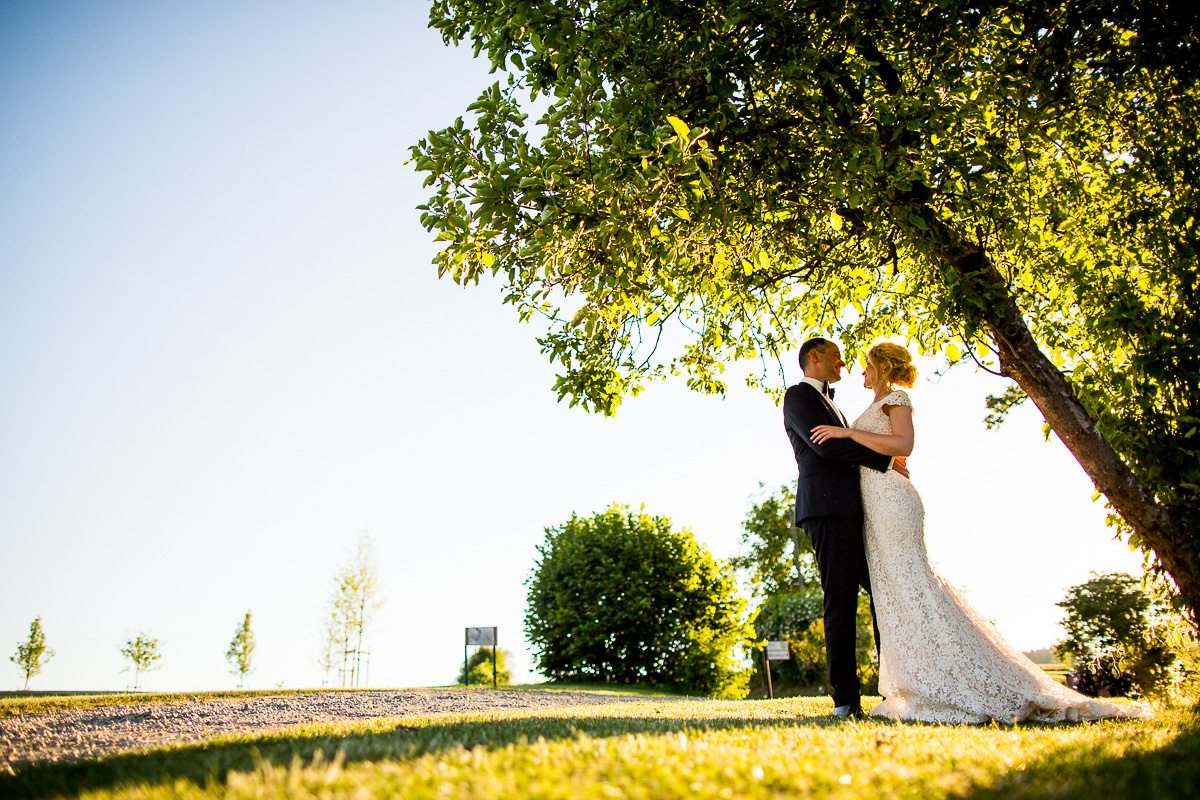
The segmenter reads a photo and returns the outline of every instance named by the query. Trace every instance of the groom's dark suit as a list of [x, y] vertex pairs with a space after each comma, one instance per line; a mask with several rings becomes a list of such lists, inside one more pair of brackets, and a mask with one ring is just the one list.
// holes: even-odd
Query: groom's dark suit
[[812, 441], [812, 428], [823, 424], [845, 427], [847, 423], [817, 388], [803, 382], [788, 388], [784, 401], [785, 428], [795, 453], [799, 475], [796, 493], [795, 520], [812, 541], [816, 555], [824, 594], [824, 621], [828, 672], [835, 706], [860, 704], [860, 688], [855, 659], [856, 615], [859, 585], [871, 592], [863, 539], [863, 512], [857, 465], [886, 472], [892, 460], [849, 439], [830, 439], [818, 445]]

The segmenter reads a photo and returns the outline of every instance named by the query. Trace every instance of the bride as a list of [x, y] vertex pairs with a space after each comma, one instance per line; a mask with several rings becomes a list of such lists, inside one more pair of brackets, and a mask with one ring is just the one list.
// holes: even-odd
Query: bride
[[[929, 564], [924, 543], [924, 507], [912, 482], [893, 471], [881, 472], [860, 467], [865, 546], [880, 637], [880, 692], [886, 699], [869, 713], [873, 716], [946, 723], [1089, 720], [1119, 717], [1148, 717], [1149, 712], [1090, 698], [1062, 686], [1001, 637], [991, 624]], [[880, 343], [869, 350], [863, 385], [875, 391], [875, 400], [849, 428], [822, 425], [813, 429], [813, 440], [819, 443], [834, 438], [848, 438], [885, 455], [908, 456], [915, 438], [910, 396], [896, 386], [912, 387], [917, 374], [910, 353], [898, 344]]]

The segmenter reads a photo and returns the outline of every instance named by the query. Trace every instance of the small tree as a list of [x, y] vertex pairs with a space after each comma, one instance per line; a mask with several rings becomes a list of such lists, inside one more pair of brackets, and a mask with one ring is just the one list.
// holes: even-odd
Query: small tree
[[[468, 659], [465, 665], [467, 673], [460, 667], [457, 679], [457, 684], [490, 685], [493, 679], [493, 667], [492, 663], [493, 647], [479, 647]], [[511, 655], [508, 651], [501, 649], [496, 649], [496, 684], [501, 685], [511, 684], [512, 675], [506, 665], [507, 657]], [[468, 674], [470, 679], [466, 680]]]
[[29, 635], [27, 640], [18, 644], [17, 652], [9, 659], [24, 672], [25, 681], [23, 690], [28, 690], [29, 679], [41, 673], [44, 666], [55, 653], [52, 648], [47, 647], [44, 633], [41, 626], [41, 617], [36, 617], [30, 625]]
[[251, 629], [251, 613], [247, 611], [243, 621], [235, 632], [225, 656], [231, 665], [231, 673], [238, 677], [238, 689], [243, 688], [245, 678], [252, 670], [252, 658], [255, 647], [255, 637]]
[[735, 578], [728, 565], [713, 559], [686, 528], [675, 532], [667, 518], [632, 512], [628, 506], [615, 505], [586, 519], [575, 516], [560, 526], [546, 528], [545, 542], [537, 548], [540, 556], [530, 578], [525, 630], [537, 653], [539, 671], [553, 679], [670, 685], [693, 693], [718, 696], [744, 696], [748, 673], [740, 666], [736, 650], [747, 641], [751, 629], [743, 617], [745, 601], [737, 597]]
[[1142, 589], [1138, 580], [1128, 575], [1119, 573], [1093, 574], [1092, 580], [1068, 588], [1065, 598], [1057, 604], [1067, 612], [1062, 624], [1068, 636], [1055, 647], [1055, 652], [1072, 670], [1073, 684], [1081, 691], [1092, 694], [1146, 694], [1163, 688], [1171, 679], [1171, 667], [1177, 656], [1166, 646], [1151, 635], [1152, 621], [1164, 611]]
[[342, 686], [357, 686], [362, 677], [363, 635], [383, 601], [379, 594], [379, 578], [373, 539], [365, 532], [359, 536], [349, 561], [342, 566], [334, 576], [333, 589], [326, 608], [328, 614], [323, 632], [323, 651], [318, 661], [328, 670], [340, 659], [341, 664], [340, 677]]
[[125, 672], [132, 668], [135, 673], [135, 677], [133, 689], [138, 690], [141, 673], [148, 672], [158, 668], [155, 664], [161, 658], [160, 643], [156, 637], [152, 637], [145, 633], [141, 633], [135, 638], [126, 640], [124, 647], [119, 651], [131, 664], [120, 671]]

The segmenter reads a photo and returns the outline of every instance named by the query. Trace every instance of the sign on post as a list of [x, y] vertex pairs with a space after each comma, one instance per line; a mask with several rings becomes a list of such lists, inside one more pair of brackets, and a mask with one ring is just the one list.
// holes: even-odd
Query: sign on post
[[766, 645], [766, 656], [769, 661], [783, 661], [790, 660], [789, 646], [787, 641], [768, 641]]
[[787, 641], [767, 641], [764, 653], [765, 668], [767, 680], [769, 697], [773, 700], [773, 691], [770, 666], [770, 661], [783, 661], [790, 660], [789, 646]]
[[494, 646], [496, 641], [497, 627], [468, 627], [466, 630], [466, 646]]
[[465, 632], [464, 661], [464, 685], [469, 686], [470, 673], [469, 668], [468, 648], [472, 646], [487, 646], [492, 648], [493, 682], [493, 688], [497, 688], [497, 635], [498, 629], [495, 625], [490, 627], [466, 627]]

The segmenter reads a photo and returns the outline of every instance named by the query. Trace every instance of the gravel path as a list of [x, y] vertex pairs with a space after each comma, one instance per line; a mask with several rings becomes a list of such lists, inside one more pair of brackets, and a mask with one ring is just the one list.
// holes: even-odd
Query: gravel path
[[371, 692], [325, 692], [302, 695], [211, 700], [155, 705], [119, 705], [42, 714], [0, 717], [0, 770], [12, 772], [26, 764], [48, 761], [70, 761], [179, 742], [198, 742], [225, 733], [265, 732], [304, 723], [362, 720], [381, 717], [442, 713], [461, 713], [672, 699], [562, 691], [498, 691], [463, 689], [412, 689]]

